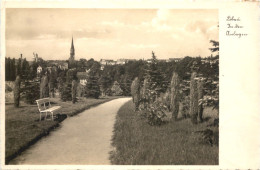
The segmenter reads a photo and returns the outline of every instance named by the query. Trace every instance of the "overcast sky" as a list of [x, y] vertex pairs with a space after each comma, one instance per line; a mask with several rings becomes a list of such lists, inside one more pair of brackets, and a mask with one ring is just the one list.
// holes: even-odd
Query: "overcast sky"
[[75, 59], [85, 58], [87, 59], [94, 58], [95, 60], [106, 59], [132, 58], [139, 59], [146, 59], [151, 57], [151, 52], [154, 51], [158, 59], [164, 59], [177, 57], [194, 56], [198, 56], [205, 57], [211, 55], [208, 49], [211, 45], [208, 40], [218, 40], [218, 10], [186, 10], [172, 9], [170, 10], [164, 9], [66, 9], [6, 9], [6, 56], [18, 58], [21, 53], [30, 61], [33, 57], [33, 52], [37, 52], [44, 60], [55, 59], [68, 59], [70, 54], [71, 38], [74, 37]]

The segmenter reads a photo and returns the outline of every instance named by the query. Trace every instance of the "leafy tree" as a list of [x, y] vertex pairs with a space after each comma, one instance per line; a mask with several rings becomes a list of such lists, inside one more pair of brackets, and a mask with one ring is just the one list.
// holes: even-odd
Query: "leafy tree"
[[97, 70], [93, 69], [94, 70], [90, 70], [89, 75], [87, 80], [86, 89], [85, 96], [88, 97], [94, 98], [98, 98], [100, 94], [100, 89], [98, 81], [99, 79]]
[[112, 80], [110, 76], [106, 74], [106, 72], [104, 71], [99, 80], [100, 87], [101, 93], [102, 91], [103, 95], [106, 95], [107, 94], [109, 89], [110, 89], [112, 82]]
[[123, 94], [123, 92], [121, 88], [120, 87], [119, 83], [118, 83], [116, 80], [111, 88], [111, 91], [112, 95], [117, 96], [119, 96]]
[[163, 78], [161, 73], [159, 69], [158, 68], [158, 61], [153, 51], [152, 54], [152, 60], [150, 64], [148, 64], [148, 69], [145, 71], [147, 71], [146, 76], [151, 84], [150, 83], [151, 96], [152, 101], [156, 101], [155, 100], [160, 94], [160, 93], [164, 91], [163, 86]]
[[36, 100], [40, 98], [40, 81], [36, 78], [33, 80], [25, 80], [24, 85], [24, 89], [23, 87], [22, 93], [25, 99], [25, 102], [29, 104], [33, 104]]
[[72, 88], [72, 84], [68, 83], [64, 83], [60, 88], [60, 97], [62, 101], [72, 101], [72, 94], [71, 92]]

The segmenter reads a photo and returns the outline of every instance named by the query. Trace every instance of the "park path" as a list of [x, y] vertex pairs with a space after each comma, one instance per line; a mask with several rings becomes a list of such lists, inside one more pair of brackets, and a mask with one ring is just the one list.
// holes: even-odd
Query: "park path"
[[129, 98], [119, 98], [121, 99], [116, 99], [85, 111], [81, 113], [76, 116], [66, 119], [61, 123], [59, 128], [51, 133], [46, 137], [43, 138], [34, 145], [24, 152], [19, 156], [10, 162], [10, 164], [39, 165], [55, 165], [69, 164], [80, 165], [110, 165], [109, 157], [109, 153], [112, 149], [111, 142], [115, 120], [116, 115], [120, 107], [125, 103], [131, 99]]

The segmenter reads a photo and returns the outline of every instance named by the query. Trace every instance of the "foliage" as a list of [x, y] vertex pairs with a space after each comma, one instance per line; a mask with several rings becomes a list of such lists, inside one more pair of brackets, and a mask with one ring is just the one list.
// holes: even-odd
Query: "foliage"
[[193, 72], [191, 76], [190, 87], [190, 110], [189, 115], [190, 113], [192, 123], [197, 123], [198, 107], [198, 95], [197, 84], [195, 79], [197, 74], [196, 72]]
[[167, 117], [166, 116], [165, 111], [166, 113], [167, 108], [168, 107], [164, 105], [161, 101], [157, 100], [154, 103], [150, 104], [150, 105], [147, 110], [146, 113], [147, 119], [148, 117], [148, 123], [153, 126], [155, 125], [159, 125], [158, 126], [163, 124], [164, 122], [163, 118]]
[[100, 89], [98, 81], [99, 80], [98, 75], [98, 74], [97, 70], [93, 69], [94, 70], [90, 70], [89, 75], [87, 81], [85, 95], [85, 97], [96, 98], [98, 98], [100, 94]]
[[114, 127], [114, 134], [112, 141], [113, 150], [110, 155], [111, 164], [122, 165], [193, 165], [219, 165], [219, 147], [215, 145], [211, 146], [207, 144], [201, 143], [197, 140], [200, 134], [193, 132], [203, 130], [207, 126], [206, 122], [201, 124], [194, 125], [190, 123], [190, 120], [184, 119], [171, 123], [165, 124], [159, 127], [146, 124], [147, 120], [137, 115], [133, 112], [134, 104], [129, 101], [120, 108], [117, 114], [116, 121]]
[[77, 73], [75, 68], [71, 69], [69, 69], [66, 74], [66, 82], [68, 83], [72, 83], [72, 79], [73, 80], [77, 78], [76, 75]]
[[[198, 96], [198, 100], [202, 99], [204, 94], [203, 85], [204, 87], [204, 81], [205, 80], [201, 79], [197, 81]], [[203, 106], [199, 101], [198, 106], [198, 117], [200, 122], [202, 122], [203, 112], [204, 107]]]
[[61, 100], [64, 101], [72, 101], [72, 90], [71, 92], [72, 88], [72, 85], [69, 83], [64, 83], [61, 89], [60, 96]]
[[123, 92], [121, 88], [120, 89], [120, 85], [119, 84], [116, 80], [111, 88], [111, 94], [114, 96], [119, 96], [123, 94]]
[[25, 102], [28, 104], [34, 104], [36, 100], [40, 98], [40, 83], [38, 79], [33, 79], [35, 80], [27, 80], [24, 82], [24, 86], [22, 90], [22, 94], [25, 99]]
[[46, 74], [42, 76], [40, 84], [40, 98], [44, 98], [49, 97], [49, 87], [48, 83], [49, 83], [48, 77], [48, 73], [46, 71]]
[[16, 77], [16, 78], [14, 86], [14, 91], [13, 89], [14, 97], [14, 105], [15, 107], [19, 107], [20, 103], [20, 96], [21, 90], [20, 89], [21, 79], [19, 75]]
[[135, 105], [135, 110], [137, 110], [139, 106], [140, 100], [140, 93], [139, 95], [140, 91], [140, 83], [138, 77], [136, 77], [132, 83], [131, 88], [131, 93], [133, 100], [133, 101]]
[[174, 72], [172, 77], [171, 84], [170, 89], [171, 87], [171, 105], [172, 117], [176, 119], [177, 119], [178, 114], [179, 110], [179, 95], [180, 97], [179, 91], [179, 87], [180, 81], [177, 73], [175, 72]]
[[72, 96], [72, 99], [73, 105], [76, 101], [77, 88], [77, 84], [76, 80], [73, 80], [72, 83], [72, 90], [71, 88], [72, 94], [71, 92]]
[[213, 52], [218, 52], [219, 50], [219, 42], [214, 40], [210, 40], [210, 44], [211, 42], [214, 47], [209, 49]]
[[189, 115], [190, 105], [190, 96], [184, 96], [181, 102], [182, 106], [181, 109], [181, 113], [182, 117], [184, 117], [185, 118], [191, 116]]
[[8, 58], [5, 58], [5, 80], [8, 81], [14, 81], [16, 76], [16, 71], [15, 73], [16, 68], [15, 63], [15, 59], [13, 58], [12, 60], [9, 56]]
[[164, 84], [162, 74], [158, 67], [158, 61], [154, 53], [155, 52], [152, 52], [152, 56], [151, 63], [148, 63], [148, 67], [146, 71], [146, 76], [150, 83], [151, 99], [153, 103], [156, 99], [160, 94], [160, 93], [165, 91], [166, 90]]

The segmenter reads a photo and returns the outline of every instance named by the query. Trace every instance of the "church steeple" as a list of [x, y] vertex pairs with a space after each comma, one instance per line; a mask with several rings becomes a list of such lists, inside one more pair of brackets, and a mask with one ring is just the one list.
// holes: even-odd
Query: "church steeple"
[[73, 38], [72, 36], [72, 40], [70, 52], [70, 60], [74, 60], [75, 54], [74, 43], [73, 42]]

